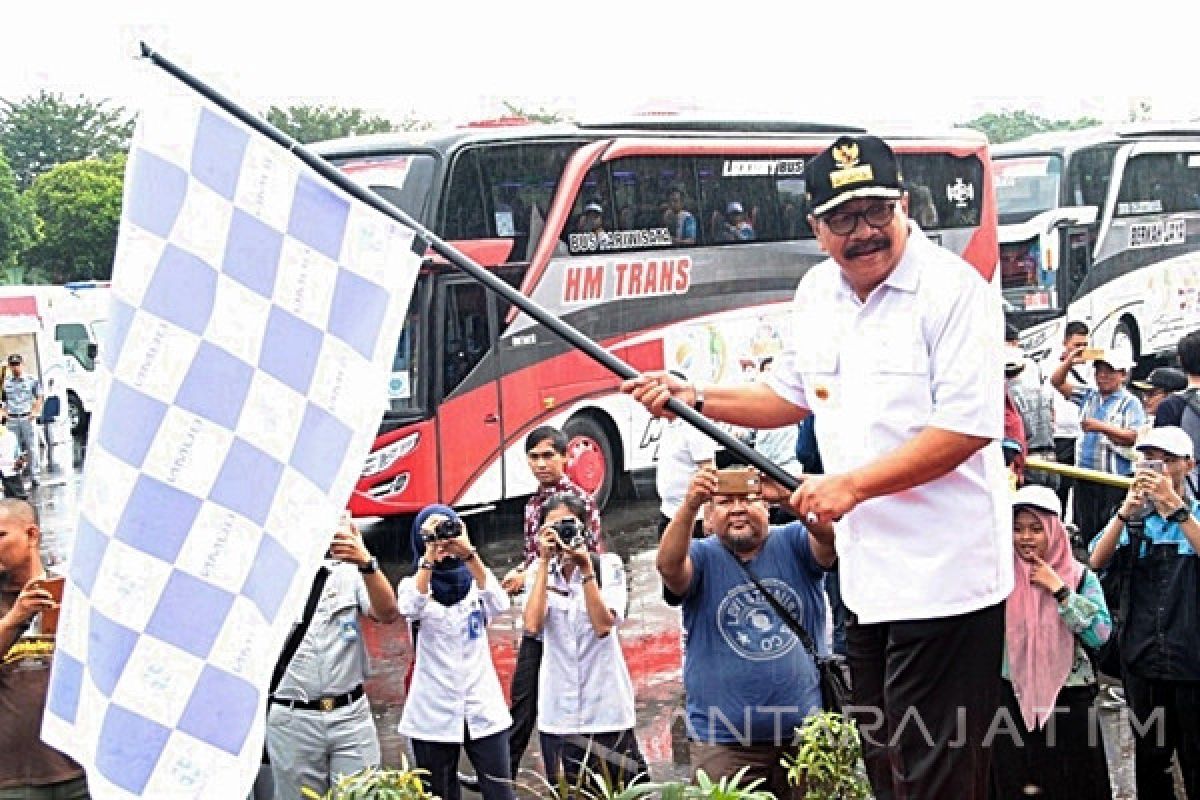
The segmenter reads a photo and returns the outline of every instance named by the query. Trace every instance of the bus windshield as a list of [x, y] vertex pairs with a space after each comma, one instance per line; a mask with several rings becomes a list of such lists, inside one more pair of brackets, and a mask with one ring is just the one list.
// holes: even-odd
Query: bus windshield
[[388, 201], [416, 219], [421, 221], [431, 189], [436, 166], [436, 158], [428, 154], [388, 154], [354, 159], [338, 160], [334, 162], [343, 172], [362, 185], [374, 191]]
[[996, 158], [994, 164], [997, 209], [1002, 221], [1008, 215], [1023, 215], [1028, 216], [1058, 207], [1060, 194], [1060, 182], [1063, 170], [1061, 157], [1052, 154]]

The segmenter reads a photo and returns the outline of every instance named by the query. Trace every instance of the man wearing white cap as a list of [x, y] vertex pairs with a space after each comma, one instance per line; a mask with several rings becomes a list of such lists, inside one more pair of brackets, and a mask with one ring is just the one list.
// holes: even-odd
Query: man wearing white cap
[[1185, 478], [1194, 466], [1192, 438], [1179, 426], [1153, 427], [1136, 446], [1146, 458], [1161, 461], [1164, 470], [1138, 469], [1131, 487], [1119, 509], [1092, 544], [1091, 568], [1117, 570], [1122, 576], [1123, 621], [1118, 630], [1120, 656], [1135, 743], [1136, 796], [1146, 798], [1175, 797], [1171, 761], [1176, 755], [1189, 797], [1200, 797], [1200, 638], [1195, 623], [1200, 601], [1200, 505], [1186, 488]]
[[[1134, 364], [1132, 354], [1125, 348], [1112, 348], [1093, 360], [1095, 388], [1078, 385], [1069, 379], [1070, 367], [1084, 363], [1084, 346], [1080, 345], [1068, 354], [1051, 375], [1051, 383], [1061, 394], [1079, 406], [1082, 435], [1076, 442], [1075, 466], [1127, 477], [1133, 473], [1133, 448], [1139, 429], [1145, 422], [1144, 408], [1138, 398], [1124, 386]], [[1074, 492], [1073, 520], [1083, 535], [1089, 539], [1108, 521], [1124, 496], [1124, 489], [1085, 480], [1078, 480]]]
[[777, 428], [816, 415], [815, 432], [827, 474], [808, 477], [789, 501], [801, 521], [834, 522], [842, 591], [848, 610], [847, 645], [865, 760], [875, 797], [982, 800], [988, 796], [990, 752], [984, 743], [999, 703], [1005, 600], [1013, 588], [1011, 508], [1001, 447], [1004, 397], [1000, 297], [968, 263], [930, 241], [910, 219], [895, 154], [883, 139], [863, 135], [841, 137], [805, 165], [812, 228], [829, 259], [810, 268], [799, 283], [792, 309], [798, 330], [821, 331], [821, 337], [795, 337], [766, 380], [741, 385], [696, 386], [659, 372], [626, 381], [621, 388], [658, 415], [672, 396], [716, 420], [753, 428]]

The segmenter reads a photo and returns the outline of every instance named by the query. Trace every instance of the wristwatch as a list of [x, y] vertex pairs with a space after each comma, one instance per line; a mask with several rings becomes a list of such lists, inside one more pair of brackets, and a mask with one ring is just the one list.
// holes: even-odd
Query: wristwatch
[[1070, 591], [1069, 587], [1064, 584], [1057, 590], [1052, 595], [1058, 603], [1062, 603], [1069, 595]]
[[1186, 506], [1181, 506], [1166, 516], [1167, 521], [1181, 524], [1187, 520], [1191, 515], [1189, 508]]
[[434, 568], [434, 564], [427, 559], [421, 558], [419, 562], [419, 569], [430, 570], [432, 571]]
[[696, 412], [702, 414], [705, 400], [703, 387], [699, 384], [693, 384], [694, 399], [693, 408]]
[[369, 575], [375, 573], [380, 568], [376, 558], [372, 557], [367, 564], [358, 566], [358, 572], [364, 575]]

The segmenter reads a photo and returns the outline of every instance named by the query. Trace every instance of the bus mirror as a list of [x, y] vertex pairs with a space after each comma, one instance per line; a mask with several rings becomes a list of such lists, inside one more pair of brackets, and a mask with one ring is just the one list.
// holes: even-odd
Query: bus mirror
[[87, 344], [87, 351], [88, 358], [93, 360], [97, 357], [98, 351], [98, 345], [92, 341]]
[[1058, 209], [1051, 217], [1047, 229], [1047, 234], [1056, 229], [1061, 229], [1073, 226], [1089, 226], [1095, 223], [1098, 213], [1098, 206], [1079, 206]]

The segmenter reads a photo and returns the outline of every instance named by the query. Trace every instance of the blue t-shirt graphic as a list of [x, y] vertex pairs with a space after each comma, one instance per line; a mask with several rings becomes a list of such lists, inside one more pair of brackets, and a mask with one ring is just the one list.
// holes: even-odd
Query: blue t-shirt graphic
[[[684, 677], [690, 734], [703, 743], [788, 743], [806, 715], [821, 705], [817, 670], [800, 641], [714, 535], [689, 545], [694, 570], [692, 583], [682, 605], [687, 638]], [[825, 649], [824, 569], [816, 562], [810, 549], [807, 531], [799, 521], [773, 528], [761, 551], [748, 565], [779, 602], [799, 620], [823, 653]]]

